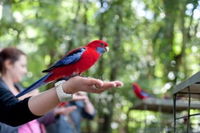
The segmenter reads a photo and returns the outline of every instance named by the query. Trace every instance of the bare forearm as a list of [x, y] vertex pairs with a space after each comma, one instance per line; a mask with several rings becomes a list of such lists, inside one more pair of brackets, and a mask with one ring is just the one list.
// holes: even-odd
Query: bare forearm
[[[108, 82], [103, 82], [103, 81], [92, 78], [88, 78], [80, 77], [77, 76], [77, 77], [72, 78], [62, 84], [62, 87], [64, 92], [69, 94], [73, 94], [79, 91], [82, 91], [96, 93], [100, 93], [110, 88], [121, 86], [124, 84], [118, 81]], [[29, 108], [32, 113], [36, 115], [43, 115], [55, 107], [59, 102], [58, 96], [55, 88], [52, 88], [36, 96], [31, 97], [28, 103]], [[89, 102], [87, 109], [88, 110], [93, 110], [90, 112], [94, 112], [94, 108], [92, 104]], [[99, 88], [97, 89], [93, 89], [92, 86], [94, 85], [99, 86]]]
[[29, 106], [29, 108], [33, 114], [37, 115], [41, 116], [39, 115], [44, 115], [46, 113], [50, 110], [52, 109], [59, 103], [58, 96], [57, 96], [55, 88], [48, 90], [36, 96], [31, 97], [28, 104]]

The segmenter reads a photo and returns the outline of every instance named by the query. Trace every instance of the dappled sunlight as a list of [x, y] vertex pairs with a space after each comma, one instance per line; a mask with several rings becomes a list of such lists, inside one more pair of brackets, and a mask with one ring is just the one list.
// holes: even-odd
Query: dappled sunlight
[[[83, 132], [88, 133], [119, 133], [151, 133], [155, 132], [162, 133], [169, 133], [173, 131], [173, 93], [177, 84], [181, 83], [200, 70], [200, 27], [199, 23], [200, 17], [200, 0], [178, 0], [110, 0], [58, 0], [26, 0], [22, 1], [18, 0], [11, 1], [5, 0], [0, 1], [0, 49], [9, 46], [17, 47], [25, 52], [28, 58], [28, 72], [22, 83], [24, 86], [28, 86], [44, 75], [43, 70], [47, 68], [60, 59], [68, 52], [73, 49], [78, 48], [93, 40], [101, 39], [109, 43], [109, 52], [101, 56], [99, 61], [81, 76], [97, 78], [106, 81], [121, 80], [125, 85], [120, 88], [113, 88], [101, 94], [88, 94], [96, 110], [96, 116], [94, 120], [90, 121], [83, 121]], [[134, 93], [132, 83], [138, 83], [141, 87], [140, 95], [146, 98], [140, 99]], [[199, 117], [191, 119], [192, 127], [197, 133], [199, 130]], [[177, 121], [177, 128], [181, 131], [186, 131], [185, 124], [187, 120]], [[53, 83], [39, 89], [42, 91], [48, 89]], [[195, 113], [199, 111], [191, 109], [191, 113]], [[179, 114], [184, 115], [188, 113], [184, 111]], [[177, 99], [184, 100], [188, 99], [177, 97]], [[151, 104], [143, 106], [146, 102]], [[134, 109], [138, 106], [138, 110]]]

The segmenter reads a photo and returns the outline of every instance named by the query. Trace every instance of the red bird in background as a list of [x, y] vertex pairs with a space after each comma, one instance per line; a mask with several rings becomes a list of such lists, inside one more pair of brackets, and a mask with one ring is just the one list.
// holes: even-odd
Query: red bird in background
[[19, 97], [43, 85], [48, 83], [62, 79], [68, 79], [76, 75], [79, 75], [87, 70], [91, 67], [97, 62], [101, 55], [107, 51], [108, 51], [108, 43], [105, 42], [101, 40], [95, 40], [91, 42], [82, 47], [75, 49], [69, 52], [61, 59], [54, 64], [49, 68], [43, 71], [44, 72], [48, 73], [47, 74], [34, 83], [29, 87], [24, 90], [15, 97]]
[[140, 84], [134, 83], [132, 84], [133, 90], [133, 91], [138, 98], [140, 99], [144, 99], [152, 97], [151, 95], [142, 90], [140, 86], [138, 85]]

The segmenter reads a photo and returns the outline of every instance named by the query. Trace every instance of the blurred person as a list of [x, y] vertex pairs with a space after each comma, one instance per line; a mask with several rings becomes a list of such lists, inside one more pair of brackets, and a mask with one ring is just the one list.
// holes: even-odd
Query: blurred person
[[[68, 107], [56, 108], [51, 112], [50, 112], [37, 120], [33, 120], [25, 124], [18, 127], [14, 127], [1, 123], [0, 124], [0, 133], [45, 133], [46, 131], [44, 125], [49, 125], [47, 124], [52, 123], [56, 120], [55, 119], [54, 117], [60, 114], [65, 114], [65, 115], [77, 108], [74, 106], [70, 107]], [[8, 48], [4, 49], [9, 51], [9, 49], [12, 51], [12, 55], [19, 59], [14, 62], [16, 62], [22, 64], [23, 67], [13, 67], [12, 72], [10, 68], [9, 70], [6, 63], [4, 67], [6, 72], [1, 75], [0, 81], [0, 85], [9, 90], [15, 95], [19, 93], [19, 92], [23, 90], [23, 88], [19, 83], [27, 72], [26, 66], [26, 59], [24, 60], [20, 60], [19, 56], [21, 55], [16, 53], [23, 53], [18, 49], [14, 48]], [[39, 90], [35, 90], [30, 93], [19, 98], [23, 99], [29, 96], [33, 96], [39, 94]], [[16, 72], [19, 72], [18, 77], [14, 76], [16, 75]], [[9, 60], [11, 60], [11, 58], [6, 58]]]
[[47, 127], [47, 132], [50, 133], [80, 133], [81, 131], [81, 120], [84, 118], [90, 120], [92, 120], [95, 116], [96, 112], [94, 107], [92, 103], [90, 101], [87, 95], [87, 93], [80, 91], [74, 94], [73, 93], [73, 98], [76, 98], [81, 99], [83, 100], [76, 101], [72, 100], [72, 101], [67, 102], [65, 106], [69, 107], [71, 106], [75, 106], [78, 108], [76, 109], [68, 115], [61, 115], [58, 117], [56, 122], [51, 124], [48, 126]]

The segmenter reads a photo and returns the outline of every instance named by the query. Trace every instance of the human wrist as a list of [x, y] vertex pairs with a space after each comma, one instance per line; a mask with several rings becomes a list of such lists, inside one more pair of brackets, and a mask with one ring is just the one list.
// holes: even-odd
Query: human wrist
[[60, 102], [67, 101], [72, 99], [72, 94], [68, 93], [65, 92], [63, 88], [63, 82], [62, 82], [55, 84], [55, 87], [58, 98]]

